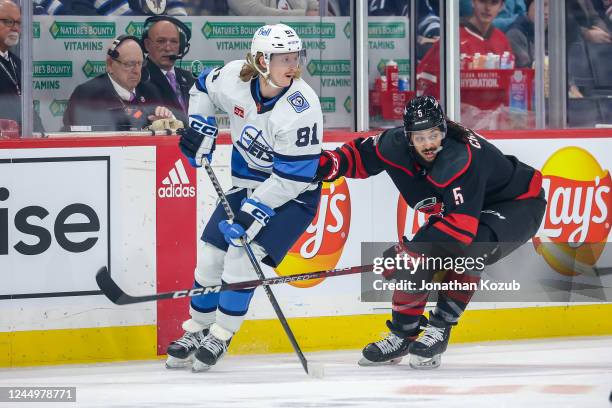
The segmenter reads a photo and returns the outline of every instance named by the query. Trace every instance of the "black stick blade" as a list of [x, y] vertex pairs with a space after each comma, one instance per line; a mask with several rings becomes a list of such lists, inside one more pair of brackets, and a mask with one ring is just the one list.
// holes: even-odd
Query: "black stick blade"
[[99, 270], [96, 275], [96, 281], [99, 287], [106, 297], [112, 302], [118, 305], [122, 305], [130, 303], [129, 298], [113, 280], [106, 266], [102, 266]]

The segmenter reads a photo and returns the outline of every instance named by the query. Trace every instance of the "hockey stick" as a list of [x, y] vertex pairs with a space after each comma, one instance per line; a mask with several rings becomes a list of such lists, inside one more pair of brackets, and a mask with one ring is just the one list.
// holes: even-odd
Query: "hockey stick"
[[113, 303], [119, 305], [123, 305], [161, 300], [194, 297], [211, 293], [218, 293], [222, 291], [235, 290], [265, 286], [332, 277], [369, 272], [373, 271], [373, 265], [366, 265], [352, 267], [326, 270], [292, 275], [268, 278], [261, 280], [255, 280], [195, 288], [184, 289], [150, 295], [138, 296], [132, 296], [123, 291], [112, 278], [106, 266], [100, 268], [96, 275], [96, 281], [103, 294]]
[[[270, 287], [268, 286], [263, 286], [265, 292], [284, 330], [294, 350], [300, 361], [305, 372], [310, 375], [308, 363], [276, 299]], [[234, 214], [215, 174], [207, 157], [202, 157], [202, 163], [209, 177], [223, 207], [230, 221], [234, 219]], [[259, 279], [264, 281], [265, 277], [262, 271], [259, 262], [256, 258], [249, 244], [243, 235], [240, 241]]]

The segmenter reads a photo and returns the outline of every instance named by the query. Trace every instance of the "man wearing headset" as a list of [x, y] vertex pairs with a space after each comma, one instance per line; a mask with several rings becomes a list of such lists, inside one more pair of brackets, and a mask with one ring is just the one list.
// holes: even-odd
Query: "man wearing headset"
[[63, 118], [64, 130], [111, 131], [120, 131], [139, 130], [159, 119], [174, 119], [172, 112], [167, 108], [153, 102], [161, 99], [155, 88], [145, 82], [141, 82], [141, 72], [144, 56], [138, 37], [123, 35], [116, 38], [107, 50], [106, 67], [107, 72], [76, 87], [71, 96]]
[[144, 73], [143, 78], [148, 78], [151, 85], [155, 87], [161, 97], [158, 103], [171, 109], [176, 117], [184, 123], [188, 123], [187, 116], [189, 101], [189, 90], [193, 86], [195, 79], [190, 72], [175, 66], [177, 60], [183, 58], [189, 49], [189, 41], [191, 37], [191, 32], [185, 24], [173, 17], [167, 16], [154, 16], [148, 18], [145, 22], [141, 43], [147, 55], [143, 69]]

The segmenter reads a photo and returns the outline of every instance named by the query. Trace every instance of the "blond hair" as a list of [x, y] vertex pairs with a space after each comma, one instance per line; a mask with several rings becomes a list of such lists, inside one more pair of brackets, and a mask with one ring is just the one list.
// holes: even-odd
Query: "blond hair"
[[[242, 67], [239, 75], [240, 79], [244, 82], [248, 82], [260, 75], [258, 69], [261, 71], [265, 71], [266, 69], [259, 61], [263, 54], [262, 52], [258, 52], [254, 60], [251, 53], [247, 53], [246, 58], [246, 62]], [[301, 67], [298, 67], [294, 76], [294, 78], [299, 79], [301, 76]]]

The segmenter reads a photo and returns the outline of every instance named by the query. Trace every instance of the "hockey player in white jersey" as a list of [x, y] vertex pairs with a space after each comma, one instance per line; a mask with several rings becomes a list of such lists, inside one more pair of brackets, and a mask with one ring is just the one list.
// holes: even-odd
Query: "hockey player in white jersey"
[[[213, 285], [256, 279], [256, 275], [240, 241], [242, 236], [249, 242], [258, 260], [271, 266], [277, 266], [316, 216], [320, 195], [320, 185], [313, 181], [318, 166], [322, 139], [322, 113], [318, 96], [299, 75], [305, 59], [301, 40], [292, 28], [283, 24], [263, 26], [255, 32], [247, 59], [233, 61], [222, 67], [202, 72], [190, 93], [189, 114], [189, 127], [184, 130], [180, 139], [180, 149], [194, 166], [200, 165], [204, 156], [211, 158], [215, 145], [217, 130], [214, 114], [217, 107], [229, 114], [232, 144], [231, 169], [233, 187], [227, 193], [228, 200], [236, 215], [233, 223], [229, 221], [221, 205], [216, 208], [202, 235], [195, 275], [194, 287]], [[254, 289], [209, 294], [191, 299], [190, 318], [183, 323], [184, 335], [168, 346], [167, 368], [192, 366], [193, 371], [206, 371], [224, 355], [233, 336], [239, 329], [247, 312]]]

